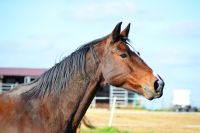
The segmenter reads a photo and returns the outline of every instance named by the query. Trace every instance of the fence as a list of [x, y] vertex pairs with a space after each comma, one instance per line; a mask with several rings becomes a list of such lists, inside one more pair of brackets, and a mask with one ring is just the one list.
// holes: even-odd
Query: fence
[[[94, 97], [94, 98], [91, 104], [91, 107], [96, 107], [97, 100], [108, 100], [109, 103], [108, 103], [111, 108], [112, 104], [113, 106], [114, 98], [116, 98], [115, 106], [118, 107], [128, 107], [128, 104], [131, 104], [132, 107], [136, 107], [136, 106], [140, 105], [140, 100], [142, 99], [136, 95], [135, 94], [130, 96], [130, 92], [121, 88], [119, 88], [111, 86], [110, 89], [109, 93], [109, 97]], [[5, 83], [7, 84], [3, 83], [0, 83], [0, 93], [2, 93], [10, 90], [14, 88], [17, 84], [11, 84]]]
[[[121, 107], [119, 108], [128, 107], [128, 105], [131, 105], [132, 107], [136, 107], [140, 106], [141, 102], [141, 97], [136, 94], [131, 92], [124, 89], [111, 86], [110, 89], [109, 93], [109, 97], [98, 97], [96, 96], [93, 100], [91, 104], [91, 107], [96, 107], [97, 100], [108, 100], [109, 102], [110, 109], [113, 104], [115, 98], [116, 98], [115, 105], [115, 107]], [[131, 94], [133, 95], [130, 95]]]
[[14, 88], [17, 84], [5, 83], [0, 83], [0, 93], [2, 93], [10, 90]]

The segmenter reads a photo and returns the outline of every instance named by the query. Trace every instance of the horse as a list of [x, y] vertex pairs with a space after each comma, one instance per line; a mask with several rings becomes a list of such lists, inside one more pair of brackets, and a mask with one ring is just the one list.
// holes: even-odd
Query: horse
[[130, 22], [125, 29], [121, 31], [122, 21], [115, 26], [115, 27], [110, 34], [98, 39], [92, 41], [81, 46], [76, 50], [44, 73], [38, 78], [30, 83], [20, 85], [12, 90], [0, 95], [0, 133], [58, 133], [62, 132], [69, 133], [75, 133], [79, 124], [95, 95], [97, 91], [107, 85], [110, 85], [123, 88], [137, 93], [150, 100], [161, 97], [163, 95], [164, 81], [159, 75], [155, 74], [151, 68], [144, 62], [137, 51], [133, 49], [128, 36], [130, 29]]

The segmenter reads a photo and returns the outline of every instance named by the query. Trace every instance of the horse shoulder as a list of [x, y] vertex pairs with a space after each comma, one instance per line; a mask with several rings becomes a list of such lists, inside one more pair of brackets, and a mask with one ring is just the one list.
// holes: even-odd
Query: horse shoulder
[[16, 107], [15, 101], [11, 98], [10, 97], [3, 94], [1, 94], [0, 97], [0, 119], [4, 118], [7, 119], [8, 119], [12, 116], [14, 108]]

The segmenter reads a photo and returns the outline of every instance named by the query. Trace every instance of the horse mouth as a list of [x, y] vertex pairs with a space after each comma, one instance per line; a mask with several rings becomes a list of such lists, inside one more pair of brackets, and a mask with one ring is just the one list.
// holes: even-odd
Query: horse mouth
[[162, 97], [163, 93], [162, 91], [158, 92], [157, 93], [150, 90], [150, 89], [146, 87], [144, 88], [145, 92], [144, 97], [149, 100], [151, 100]]

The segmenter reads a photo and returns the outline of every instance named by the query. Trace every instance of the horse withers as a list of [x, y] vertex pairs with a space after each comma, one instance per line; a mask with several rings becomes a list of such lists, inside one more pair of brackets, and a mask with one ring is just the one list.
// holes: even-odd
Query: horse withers
[[128, 36], [130, 28], [130, 24], [121, 32], [121, 22], [116, 25], [116, 26], [112, 32], [108, 35], [90, 42], [83, 45], [67, 57], [40, 76], [39, 78], [30, 83], [21, 85], [10, 91], [0, 95], [0, 133], [58, 133], [62, 132], [71, 133], [75, 133], [80, 122], [95, 95], [98, 90], [108, 84], [126, 89], [137, 93], [145, 97], [150, 100], [161, 97], [163, 93], [164, 82], [160, 76], [154, 73], [152, 69], [143, 61], [137, 51], [132, 50]]

